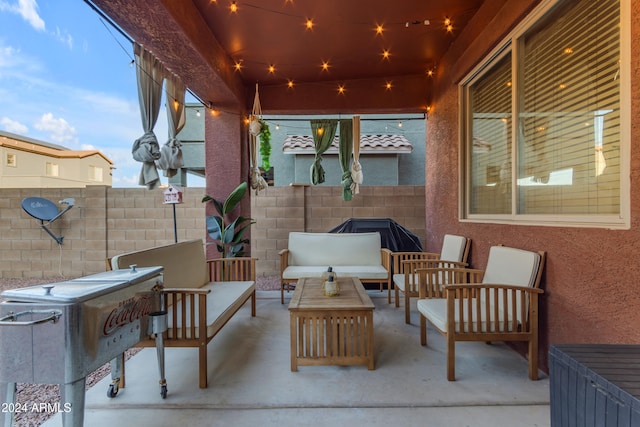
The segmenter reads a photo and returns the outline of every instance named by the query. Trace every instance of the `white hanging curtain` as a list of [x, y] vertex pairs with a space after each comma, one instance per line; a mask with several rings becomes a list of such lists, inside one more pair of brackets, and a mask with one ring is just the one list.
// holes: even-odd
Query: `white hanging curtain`
[[257, 137], [261, 130], [261, 126], [260, 121], [262, 114], [259, 96], [258, 85], [256, 83], [256, 88], [252, 113], [249, 123], [250, 153], [251, 171], [250, 180], [251, 188], [254, 189], [256, 194], [267, 187], [268, 185], [266, 181], [262, 176], [257, 161]]
[[136, 42], [134, 49], [140, 111], [144, 134], [133, 143], [132, 154], [134, 159], [143, 163], [139, 179], [139, 184], [144, 185], [149, 189], [153, 189], [159, 186], [160, 182], [155, 162], [160, 158], [160, 151], [158, 142], [153, 130], [159, 114], [161, 103], [163, 81], [165, 74], [165, 68], [158, 59]]
[[360, 116], [353, 116], [353, 162], [351, 168], [351, 175], [353, 182], [351, 185], [352, 193], [355, 194], [359, 194], [359, 186], [363, 181], [363, 177], [362, 168], [359, 162], [360, 140]]
[[185, 97], [186, 87], [179, 77], [172, 74], [166, 78], [167, 107], [168, 129], [168, 140], [161, 149], [161, 156], [157, 163], [158, 168], [164, 171], [164, 177], [172, 177], [176, 175], [179, 169], [183, 167], [184, 163], [181, 148], [181, 143], [176, 137], [184, 126], [186, 121], [185, 106]]

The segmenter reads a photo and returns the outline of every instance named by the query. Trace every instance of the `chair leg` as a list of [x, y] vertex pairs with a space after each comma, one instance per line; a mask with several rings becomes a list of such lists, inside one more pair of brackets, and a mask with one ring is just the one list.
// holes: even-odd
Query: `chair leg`
[[208, 376], [207, 369], [207, 346], [206, 342], [198, 347], [199, 352], [199, 388], [207, 388], [207, 374]]
[[446, 336], [447, 344], [447, 379], [450, 381], [455, 381], [455, 341], [449, 332]]
[[538, 346], [537, 337], [532, 337], [529, 342], [529, 378], [532, 380], [538, 380]]
[[398, 287], [394, 285], [395, 299], [395, 306], [398, 307], [399, 307], [399, 289]]
[[254, 317], [256, 316], [256, 292], [255, 289], [252, 293], [251, 298], [251, 316]]
[[427, 322], [426, 317], [425, 317], [421, 314], [419, 314], [420, 322], [420, 339], [421, 345], [426, 346], [427, 344]]
[[392, 288], [391, 290], [392, 285], [392, 281], [390, 280], [387, 281], [388, 295], [388, 304], [392, 303], [391, 302], [391, 296]]
[[409, 293], [405, 291], [404, 295], [405, 305], [405, 322], [406, 324], [410, 324], [410, 298]]
[[283, 281], [281, 284], [281, 290], [280, 288], [281, 294], [281, 304], [284, 304], [284, 287], [285, 285]]

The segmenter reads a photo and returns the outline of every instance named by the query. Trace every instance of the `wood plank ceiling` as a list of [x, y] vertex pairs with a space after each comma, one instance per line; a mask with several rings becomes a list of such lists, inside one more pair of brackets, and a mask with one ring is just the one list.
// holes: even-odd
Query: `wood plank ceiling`
[[179, 0], [85, 0], [91, 2], [132, 38], [149, 49], [201, 99], [213, 107], [250, 111], [258, 82], [263, 113], [286, 114], [359, 112], [363, 113], [424, 112], [430, 100], [431, 72], [437, 73], [439, 60], [485, 0], [408, 0], [393, 2], [386, 0]]

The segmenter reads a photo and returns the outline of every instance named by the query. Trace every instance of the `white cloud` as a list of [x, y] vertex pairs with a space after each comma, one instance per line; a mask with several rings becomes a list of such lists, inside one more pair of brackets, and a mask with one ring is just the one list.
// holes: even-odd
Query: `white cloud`
[[129, 175], [131, 176], [125, 176], [119, 177], [117, 174], [118, 169], [113, 170], [112, 185], [114, 187], [135, 187], [139, 186], [139, 174]]
[[39, 31], [45, 31], [45, 21], [39, 16], [38, 7], [36, 0], [18, 0], [17, 4], [12, 4], [5, 1], [0, 1], [0, 11], [6, 11], [20, 15], [27, 22], [35, 29]]
[[62, 32], [59, 27], [56, 27], [56, 31], [53, 34], [56, 39], [69, 47], [69, 49], [73, 49], [73, 37], [67, 32], [66, 31]]
[[0, 123], [5, 131], [13, 133], [22, 135], [27, 134], [29, 130], [28, 126], [16, 121], [11, 119], [7, 117], [3, 117], [0, 119]]
[[77, 142], [76, 129], [72, 126], [63, 118], [54, 118], [53, 113], [44, 113], [35, 124], [35, 128], [41, 131], [47, 132], [52, 141], [59, 143], [70, 142]]

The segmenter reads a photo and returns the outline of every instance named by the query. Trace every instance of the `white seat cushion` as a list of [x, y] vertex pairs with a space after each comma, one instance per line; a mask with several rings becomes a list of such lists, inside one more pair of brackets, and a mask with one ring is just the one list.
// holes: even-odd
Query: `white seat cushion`
[[[405, 274], [393, 274], [393, 282], [396, 287], [403, 292], [405, 292]], [[413, 281], [409, 281], [410, 292], [418, 292], [419, 288], [418, 284], [419, 278], [418, 274], [414, 274]]]
[[[201, 287], [202, 290], [212, 290], [207, 296], [207, 313], [206, 317], [207, 329], [207, 336], [211, 337], [216, 334], [233, 314], [250, 296], [255, 289], [255, 282], [251, 281], [242, 281], [240, 282], [211, 282]], [[187, 317], [186, 332], [186, 336], [182, 337], [182, 332], [179, 328], [175, 337], [170, 328], [168, 334], [169, 338], [194, 338], [199, 336], [199, 329], [196, 324], [195, 333], [195, 337], [191, 337], [191, 323]], [[168, 309], [168, 326], [173, 325], [172, 308]], [[182, 311], [178, 303], [177, 315], [179, 319], [182, 317]], [[197, 298], [195, 310], [197, 320], [198, 316]]]
[[466, 238], [461, 236], [449, 235], [448, 234], [444, 236], [440, 257], [441, 260], [459, 262], [463, 261], [464, 253], [467, 242]]
[[[418, 300], [417, 307], [419, 313], [429, 320], [436, 328], [443, 332], [447, 332], [447, 299], [422, 299]], [[505, 332], [513, 330], [513, 322], [506, 323], [502, 321], [492, 323], [497, 325], [499, 331], [487, 331], [488, 325], [486, 321], [487, 315], [485, 303], [480, 304], [481, 314], [483, 320], [479, 325], [477, 321], [477, 307], [475, 299], [471, 299], [472, 303], [472, 327], [474, 332]], [[460, 324], [459, 305], [455, 303], [455, 327], [457, 332], [460, 332]], [[463, 307], [465, 318], [465, 332], [470, 332], [469, 327], [467, 307]], [[499, 319], [504, 319], [504, 313], [499, 307], [498, 312]], [[493, 305], [490, 305], [490, 312], [492, 316], [494, 312]], [[517, 322], [517, 326], [521, 323]]]
[[[385, 280], [388, 276], [387, 270], [381, 265], [333, 265], [333, 270], [338, 277], [357, 277], [361, 279], [376, 279]], [[290, 266], [283, 271], [282, 275], [283, 279], [296, 280], [303, 277], [319, 277], [327, 270], [327, 266]]]
[[532, 287], [535, 283], [536, 276], [541, 258], [539, 253], [507, 247], [497, 246], [492, 246], [490, 250], [489, 256], [483, 279], [483, 283], [490, 284], [505, 284]]
[[288, 243], [288, 265], [293, 266], [319, 266], [325, 269], [329, 266], [376, 266], [381, 264], [381, 238], [379, 233], [316, 233], [290, 232]]

